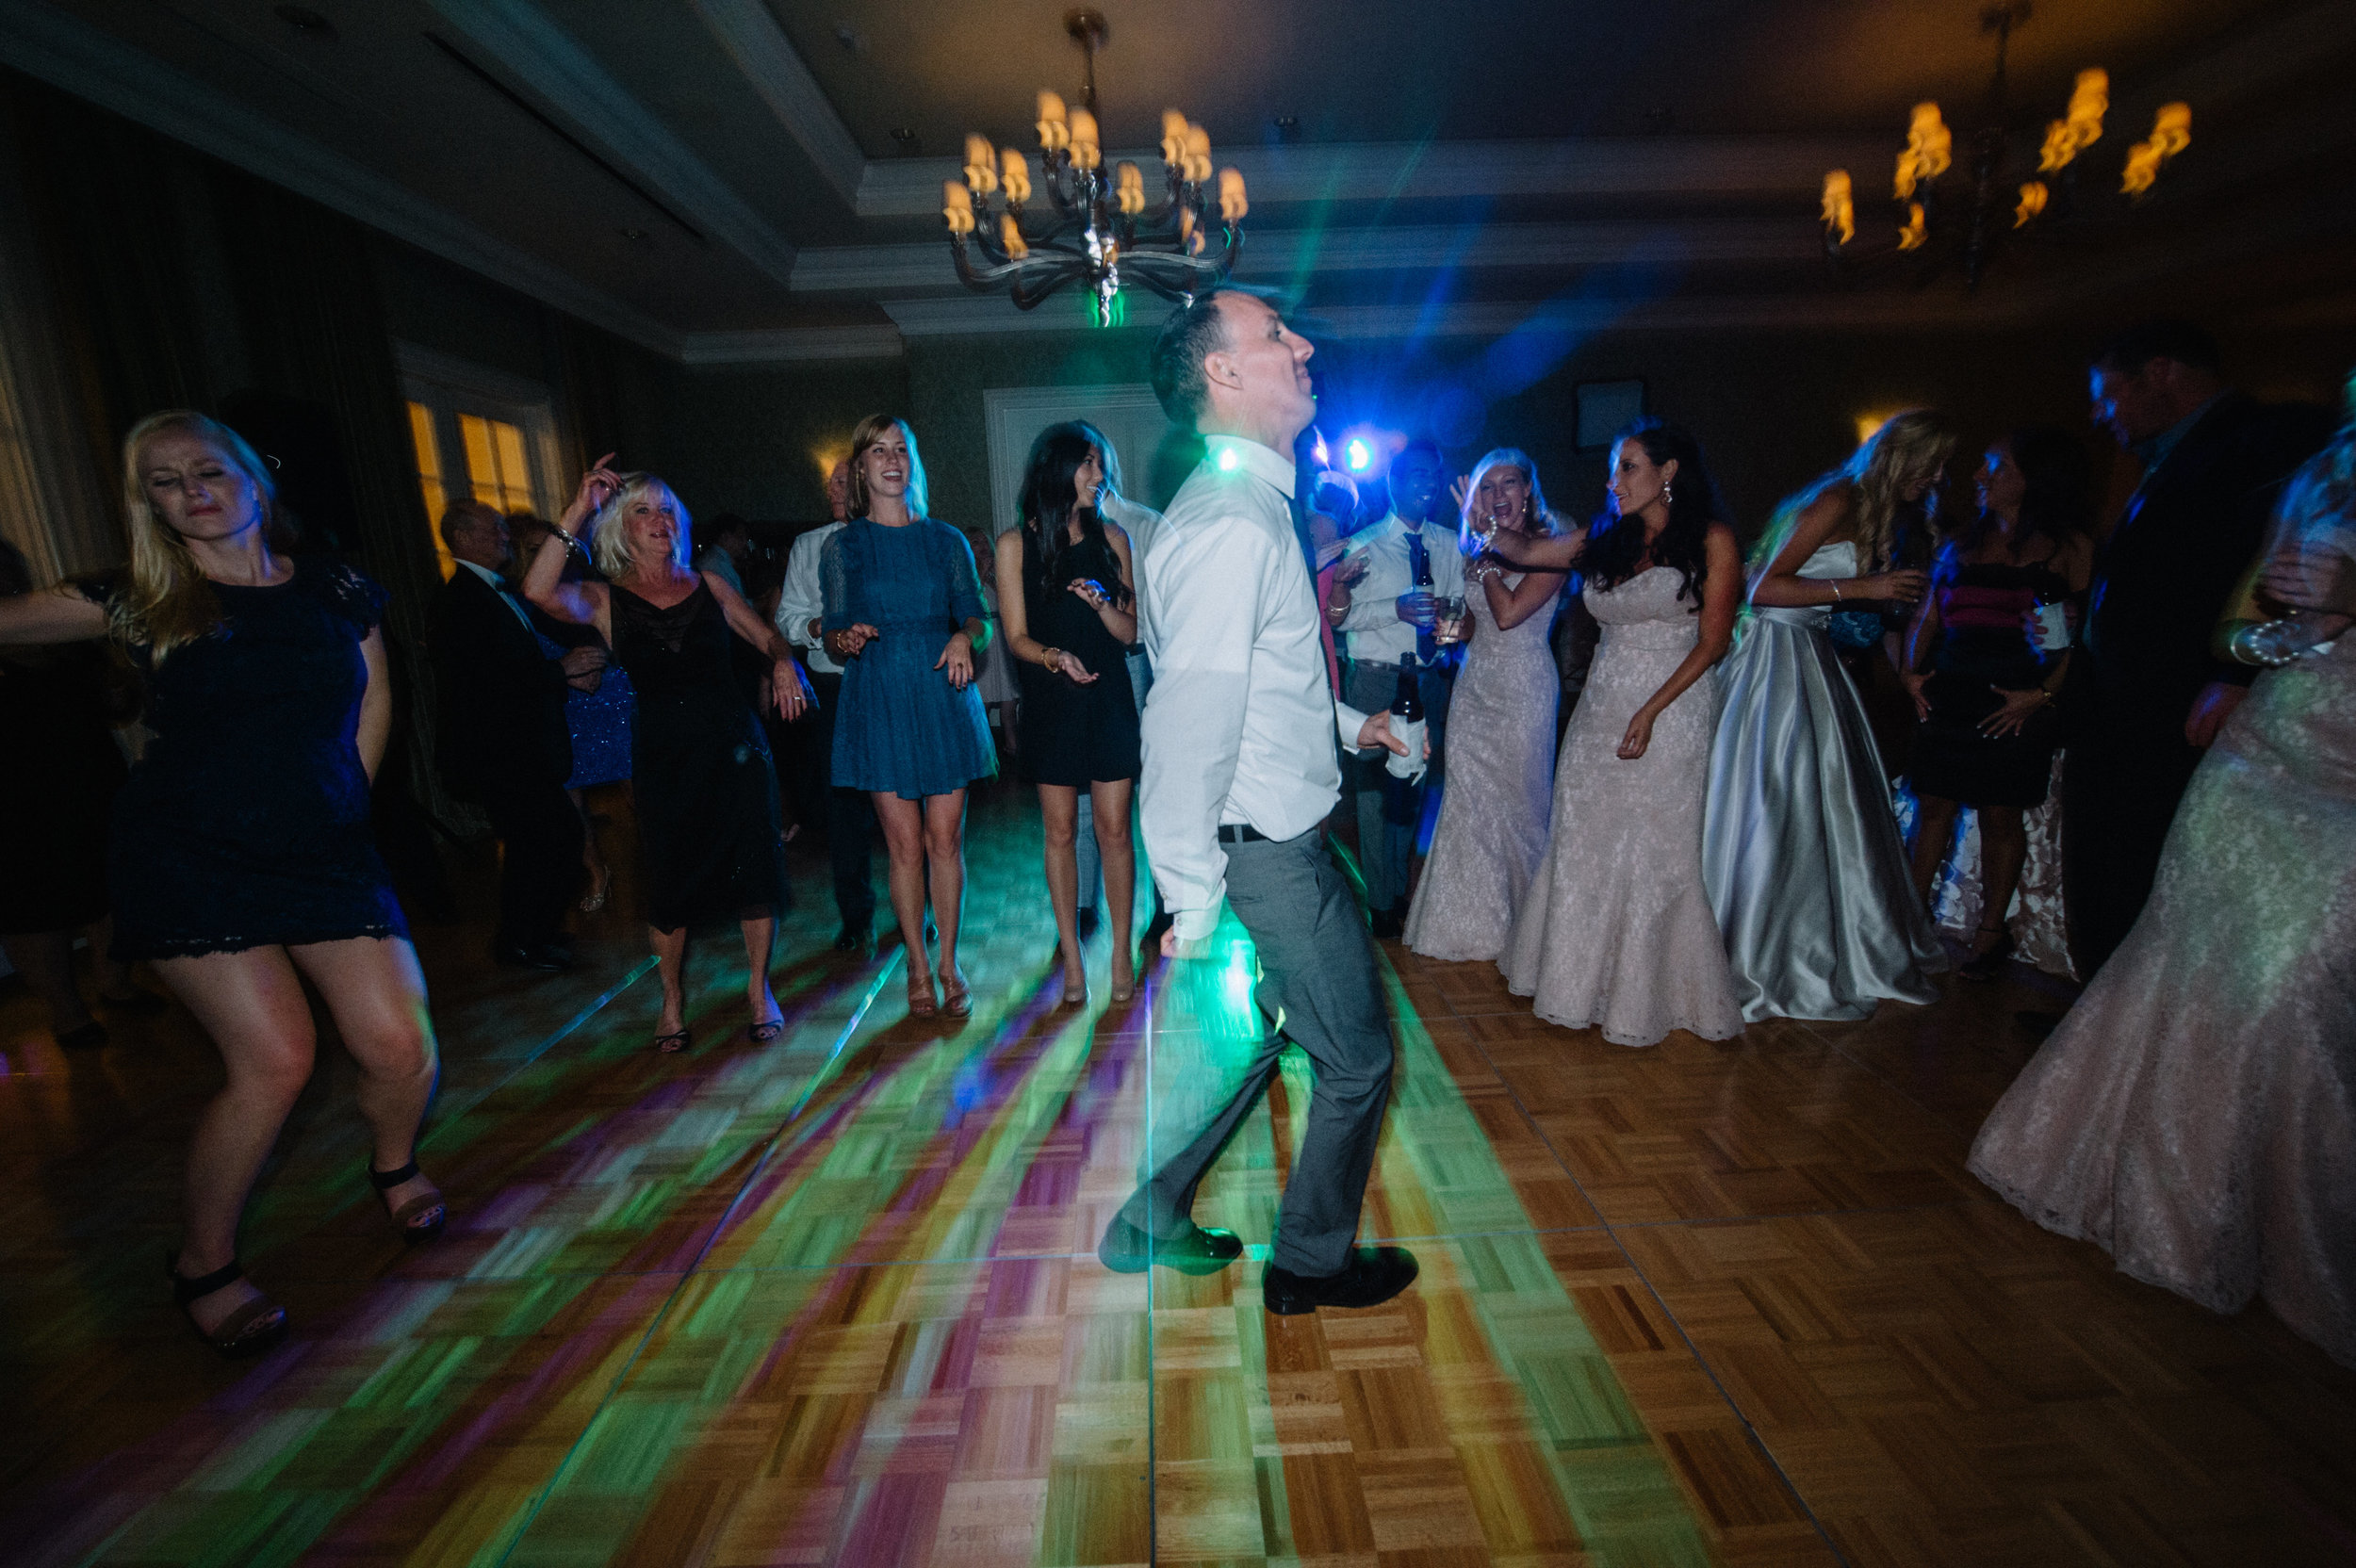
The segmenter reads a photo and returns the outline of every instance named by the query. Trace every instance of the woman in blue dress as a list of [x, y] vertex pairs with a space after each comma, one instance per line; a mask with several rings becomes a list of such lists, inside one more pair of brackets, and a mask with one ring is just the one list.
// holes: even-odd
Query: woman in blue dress
[[227, 1357], [254, 1354], [284, 1334], [286, 1315], [245, 1278], [235, 1255], [242, 1208], [313, 1067], [316, 1033], [303, 981], [317, 987], [359, 1072], [358, 1103], [371, 1134], [365, 1168], [404, 1241], [426, 1241], [445, 1227], [441, 1194], [417, 1169], [414, 1142], [437, 1077], [424, 980], [370, 827], [370, 781], [384, 755], [393, 712], [380, 624], [386, 593], [357, 570], [319, 557], [288, 557], [273, 543], [274, 487], [267, 468], [240, 435], [202, 414], [177, 410], [142, 419], [123, 445], [132, 563], [122, 581], [20, 596], [0, 604], [0, 642], [39, 645], [115, 636], [148, 674], [153, 741], [114, 802], [108, 860], [116, 959], [145, 959], [214, 1039], [226, 1066], [225, 1084], [198, 1116], [189, 1155], [184, 1246], [167, 1261], [176, 1300], [198, 1332]]
[[[908, 957], [908, 1006], [912, 1016], [970, 1014], [971, 994], [957, 959], [964, 875], [962, 834], [966, 787], [997, 770], [982, 702], [973, 686], [975, 655], [990, 636], [973, 549], [957, 529], [927, 516], [925, 481], [912, 431], [897, 417], [872, 415], [855, 430], [849, 462], [852, 521], [826, 543], [822, 563], [826, 645], [845, 669], [831, 760], [833, 784], [869, 792], [889, 846], [891, 898]], [[922, 929], [928, 891], [940, 940], [938, 1004]]]

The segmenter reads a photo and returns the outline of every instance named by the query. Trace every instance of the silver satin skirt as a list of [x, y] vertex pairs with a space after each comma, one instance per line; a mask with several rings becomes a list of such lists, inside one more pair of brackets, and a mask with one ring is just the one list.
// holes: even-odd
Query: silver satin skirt
[[1829, 615], [1823, 610], [1762, 608], [1725, 666], [1725, 702], [1711, 754], [1703, 841], [1703, 876], [1726, 949], [1745, 1021], [1779, 1016], [1819, 1020], [1865, 1019], [1882, 998], [1926, 1004], [1939, 994], [1924, 975], [1946, 968], [1945, 955], [1913, 889], [1888, 779], [1857, 693], [1824, 629]]

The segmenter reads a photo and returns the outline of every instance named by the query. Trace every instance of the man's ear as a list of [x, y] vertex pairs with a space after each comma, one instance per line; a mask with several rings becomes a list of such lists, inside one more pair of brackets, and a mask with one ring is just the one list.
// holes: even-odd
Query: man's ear
[[1206, 354], [1203, 364], [1205, 381], [1233, 389], [1240, 388], [1240, 375], [1235, 366], [1232, 350], [1220, 349]]

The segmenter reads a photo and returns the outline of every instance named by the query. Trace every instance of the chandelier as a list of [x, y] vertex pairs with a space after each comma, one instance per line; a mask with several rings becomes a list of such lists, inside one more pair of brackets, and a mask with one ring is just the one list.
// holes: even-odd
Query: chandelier
[[1013, 147], [994, 150], [987, 137], [968, 135], [963, 179], [944, 182], [944, 220], [958, 277], [976, 291], [1006, 288], [1017, 308], [1030, 310], [1070, 284], [1086, 285], [1099, 327], [1121, 320], [1121, 290], [1138, 284], [1170, 300], [1184, 302], [1228, 277], [1243, 245], [1240, 222], [1249, 209], [1243, 178], [1235, 168], [1219, 170], [1216, 181], [1217, 239], [1212, 239], [1213, 175], [1208, 135], [1176, 109], [1164, 112], [1161, 149], [1165, 178], [1164, 199], [1149, 212], [1143, 172], [1131, 161], [1105, 168], [1099, 140], [1095, 61], [1109, 33], [1102, 14], [1085, 8], [1068, 13], [1064, 26], [1087, 56], [1081, 107], [1070, 110], [1054, 91], [1039, 92], [1037, 127], [1041, 150], [1040, 182], [1051, 211], [1034, 216], [1031, 172], [1023, 153]]
[[[2080, 189], [2081, 155], [2102, 138], [2109, 106], [2107, 74], [2096, 68], [2080, 72], [2064, 116], [2048, 122], [2035, 176], [2007, 190], [2008, 111], [2005, 67], [2010, 32], [2032, 15], [2029, 0], [2013, 0], [1983, 10], [1980, 30], [1996, 38], [1996, 54], [1984, 124], [1973, 136], [1971, 170], [1952, 180], [1953, 137], [1935, 101], [1915, 106], [1906, 146], [1897, 155], [1892, 192], [1898, 221], [1892, 239], [1880, 245], [1857, 246], [1853, 178], [1846, 170], [1830, 170], [1824, 178], [1821, 213], [1825, 255], [1836, 276], [1847, 280], [1873, 270], [1909, 268], [1925, 283], [1952, 259], [1961, 267], [1967, 290], [1975, 289], [1992, 255], [2013, 231], [2036, 231], [2082, 214], [2104, 199], [2097, 192]], [[2158, 108], [2151, 137], [2126, 150], [2117, 199], [2138, 202], [2149, 192], [2165, 164], [2190, 143], [2190, 108], [2181, 102]]]

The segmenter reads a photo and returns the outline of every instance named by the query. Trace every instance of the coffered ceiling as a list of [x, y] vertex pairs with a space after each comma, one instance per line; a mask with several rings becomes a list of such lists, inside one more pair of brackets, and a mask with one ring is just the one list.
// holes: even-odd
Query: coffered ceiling
[[[2195, 104], [2195, 143], [2134, 225], [2018, 264], [1984, 293], [1835, 290], [1821, 265], [1813, 209], [1823, 170], [1843, 165], [1877, 186], [1915, 100], [1938, 97], [1960, 134], [1976, 124], [1992, 53], [1976, 22], [1985, 0], [1100, 0], [1112, 34], [1099, 71], [1108, 146], [1146, 147], [1167, 105], [1188, 109], [1250, 181], [1253, 204], [1244, 276], [1291, 288], [1330, 331], [1365, 335], [1494, 335], [1536, 321], [1677, 328], [2024, 320], [2139, 278], [2237, 276], [2253, 250], [2307, 256], [2307, 289], [2327, 291], [2351, 239], [2356, 7], [2331, 0], [2039, 0], [2010, 57], [2022, 133], [2057, 109], [2081, 66], [2110, 69], [2119, 145], [2168, 97]], [[1078, 302], [1028, 316], [957, 287], [940, 237], [940, 187], [968, 129], [1027, 146], [1033, 94], [1043, 85], [1076, 95], [1080, 58], [1062, 28], [1061, 0], [0, 0], [0, 59], [671, 355], [699, 364], [895, 352], [909, 335], [1078, 326]]]

